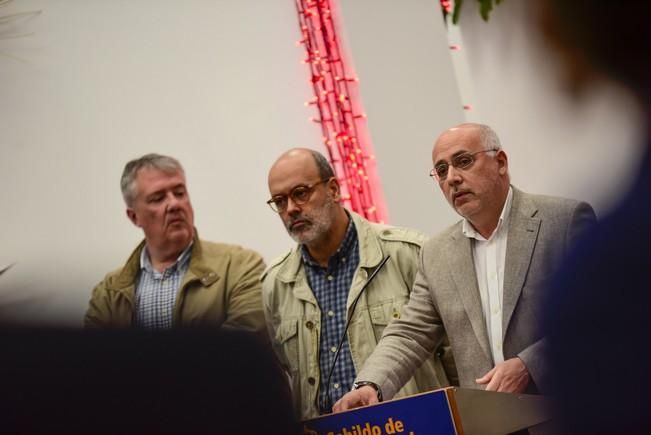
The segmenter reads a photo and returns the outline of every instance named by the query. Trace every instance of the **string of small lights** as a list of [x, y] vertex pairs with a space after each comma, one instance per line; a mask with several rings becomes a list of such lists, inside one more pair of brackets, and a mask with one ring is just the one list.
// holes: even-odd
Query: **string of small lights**
[[310, 83], [313, 88], [315, 98], [305, 103], [307, 107], [315, 107], [317, 114], [308, 120], [320, 124], [328, 157], [340, 182], [344, 204], [370, 221], [379, 222], [387, 222], [387, 214], [380, 185], [377, 179], [374, 156], [366, 124], [366, 116], [362, 111], [357, 89], [359, 79], [350, 73], [350, 69], [345, 63], [336, 29], [332, 0], [296, 0], [301, 36], [297, 44], [304, 46], [306, 54], [305, 62], [310, 68]]
[[[451, 0], [440, 0], [440, 6], [446, 26], [448, 30], [447, 34], [452, 58], [453, 65], [458, 76], [461, 71], [467, 70], [467, 65], [459, 59], [460, 54], [455, 54], [462, 50], [461, 44], [452, 41], [460, 40], [461, 36], [457, 26], [450, 27], [451, 22], [456, 24], [454, 15], [458, 13], [457, 9], [462, 2]], [[469, 98], [473, 94], [470, 89], [465, 89], [466, 86], [460, 85], [461, 89], [460, 90], [462, 98], [465, 99]], [[467, 103], [462, 106], [464, 111], [466, 112], [466, 120], [470, 121], [470, 116], [468, 113], [474, 110], [472, 104]], [[458, 22], [458, 17], [456, 19]]]

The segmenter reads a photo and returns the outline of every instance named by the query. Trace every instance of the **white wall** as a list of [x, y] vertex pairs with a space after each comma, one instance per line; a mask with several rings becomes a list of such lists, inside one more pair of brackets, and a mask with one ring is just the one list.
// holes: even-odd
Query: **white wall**
[[[279, 220], [263, 203], [267, 198], [266, 175], [271, 162], [288, 146], [322, 146], [319, 127], [305, 120], [312, 114], [302, 103], [312, 96], [302, 49], [294, 45], [299, 33], [293, 0], [136, 0], [22, 0], [0, 10], [0, 14], [41, 8], [43, 15], [21, 26], [35, 35], [19, 39], [0, 39], [0, 171], [1, 183], [0, 267], [15, 262], [15, 266], [0, 278], [0, 318], [79, 325], [92, 287], [106, 272], [120, 265], [142, 234], [126, 220], [117, 182], [125, 161], [151, 151], [175, 155], [185, 166], [201, 237], [240, 244], [259, 250], [268, 261], [292, 245]], [[494, 125], [510, 155], [514, 182], [526, 190], [586, 198], [603, 210], [625, 183], [635, 154], [635, 114], [626, 99], [609, 89], [581, 107], [571, 106], [554, 86], [547, 59], [532, 46], [532, 30], [520, 21], [523, 1], [502, 2], [487, 25], [478, 19], [471, 3], [462, 18], [462, 34], [476, 100], [470, 118]], [[432, 142], [442, 130], [465, 119], [437, 0], [343, 0], [341, 5], [347, 45], [361, 79], [360, 86], [392, 223], [435, 233], [457, 219], [428, 175]]]
[[431, 156], [432, 143], [440, 131], [464, 121], [464, 115], [447, 43], [446, 32], [437, 0], [411, 0], [407, 3], [393, 0], [346, 0], [341, 3], [342, 19], [352, 61], [360, 77], [360, 89], [377, 158], [378, 166], [389, 211], [390, 223], [419, 229], [427, 233], [439, 231], [458, 218], [439, 194], [439, 188], [428, 175], [432, 167]]
[[475, 96], [474, 105], [476, 110], [469, 113], [471, 119], [487, 123], [495, 128], [508, 152], [513, 183], [528, 191], [559, 195], [588, 200], [602, 216], [618, 199], [631, 181], [642, 150], [642, 118], [632, 98], [614, 85], [606, 84], [597, 87], [583, 101], [573, 101], [561, 84], [556, 57], [542, 43], [533, 20], [532, 2], [514, 0], [502, 3], [494, 9], [488, 23], [482, 21], [474, 4], [466, 2], [461, 18], [462, 55], [466, 54], [472, 83], [460, 83], [460, 86], [472, 86]]
[[[443, 26], [438, 0], [411, 0], [407, 3], [388, 0], [350, 0], [342, 2], [345, 31], [361, 81], [361, 90], [375, 147], [392, 223], [414, 227], [434, 234], [459, 218], [450, 209], [437, 188], [432, 188], [426, 175], [431, 168], [430, 152], [433, 142], [442, 130], [465, 120], [489, 124], [497, 131], [509, 156], [512, 182], [523, 190], [587, 200], [603, 215], [615, 203], [630, 182], [641, 152], [642, 131], [640, 114], [631, 97], [614, 85], [602, 84], [582, 102], [572, 101], [558, 79], [556, 59], [541, 42], [532, 19], [531, 2], [517, 1], [504, 2], [494, 9], [488, 23], [483, 21], [474, 2], [465, 2], [459, 26]], [[451, 43], [460, 44], [461, 51], [449, 51]], [[472, 111], [460, 110], [464, 104], [471, 104]]]
[[190, 1], [130, 0], [22, 0], [0, 11], [4, 13], [41, 9], [43, 14], [20, 27], [35, 34], [28, 38], [0, 40], [0, 158], [2, 221], [0, 228], [0, 266], [15, 262], [15, 266], [0, 278], [0, 313], [4, 316], [79, 324], [92, 286], [110, 270], [119, 266], [143, 235], [127, 221], [119, 189], [119, 176], [127, 160], [152, 151], [174, 155], [184, 164], [201, 237], [252, 246], [269, 260], [292, 245], [277, 216], [264, 204], [268, 196], [266, 177], [270, 164], [287, 147], [320, 144], [320, 131], [305, 119], [309, 114], [303, 104], [311, 95], [302, 49], [295, 45], [299, 32], [293, 2], [194, 0]]

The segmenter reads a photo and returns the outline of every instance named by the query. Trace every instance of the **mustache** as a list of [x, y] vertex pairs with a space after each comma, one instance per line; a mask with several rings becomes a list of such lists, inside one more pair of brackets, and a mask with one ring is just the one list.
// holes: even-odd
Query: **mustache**
[[454, 189], [452, 193], [453, 200], [454, 199], [460, 195], [467, 193], [472, 193], [470, 189]]
[[288, 230], [292, 231], [294, 225], [297, 223], [311, 224], [312, 220], [304, 216], [298, 216], [294, 217], [290, 217], [286, 223], [286, 226]]
[[174, 211], [172, 212], [168, 212], [166, 216], [166, 222], [171, 223], [169, 222], [180, 221], [185, 221], [186, 219], [186, 214], [181, 211]]

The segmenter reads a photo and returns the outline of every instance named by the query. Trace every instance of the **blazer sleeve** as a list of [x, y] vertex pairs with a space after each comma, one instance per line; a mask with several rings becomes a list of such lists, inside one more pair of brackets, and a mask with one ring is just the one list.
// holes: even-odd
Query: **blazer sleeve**
[[427, 281], [422, 272], [423, 255], [421, 251], [419, 267], [408, 303], [404, 306], [402, 315], [387, 326], [379, 343], [358, 374], [357, 380], [373, 382], [379, 386], [385, 399], [391, 399], [410, 378], [413, 373], [434, 350], [440, 343], [444, 336], [444, 330], [438, 310], [432, 299]]

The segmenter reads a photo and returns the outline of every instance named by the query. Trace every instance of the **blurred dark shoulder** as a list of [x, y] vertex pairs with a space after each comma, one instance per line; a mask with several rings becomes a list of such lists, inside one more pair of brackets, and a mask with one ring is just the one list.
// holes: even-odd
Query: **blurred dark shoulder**
[[267, 343], [254, 334], [241, 331], [184, 329], [159, 332], [135, 330], [72, 330], [3, 328], [0, 333], [2, 367], [0, 405], [2, 412], [0, 430], [4, 433], [201, 433], [227, 434], [297, 433], [297, 426], [285, 377]]

